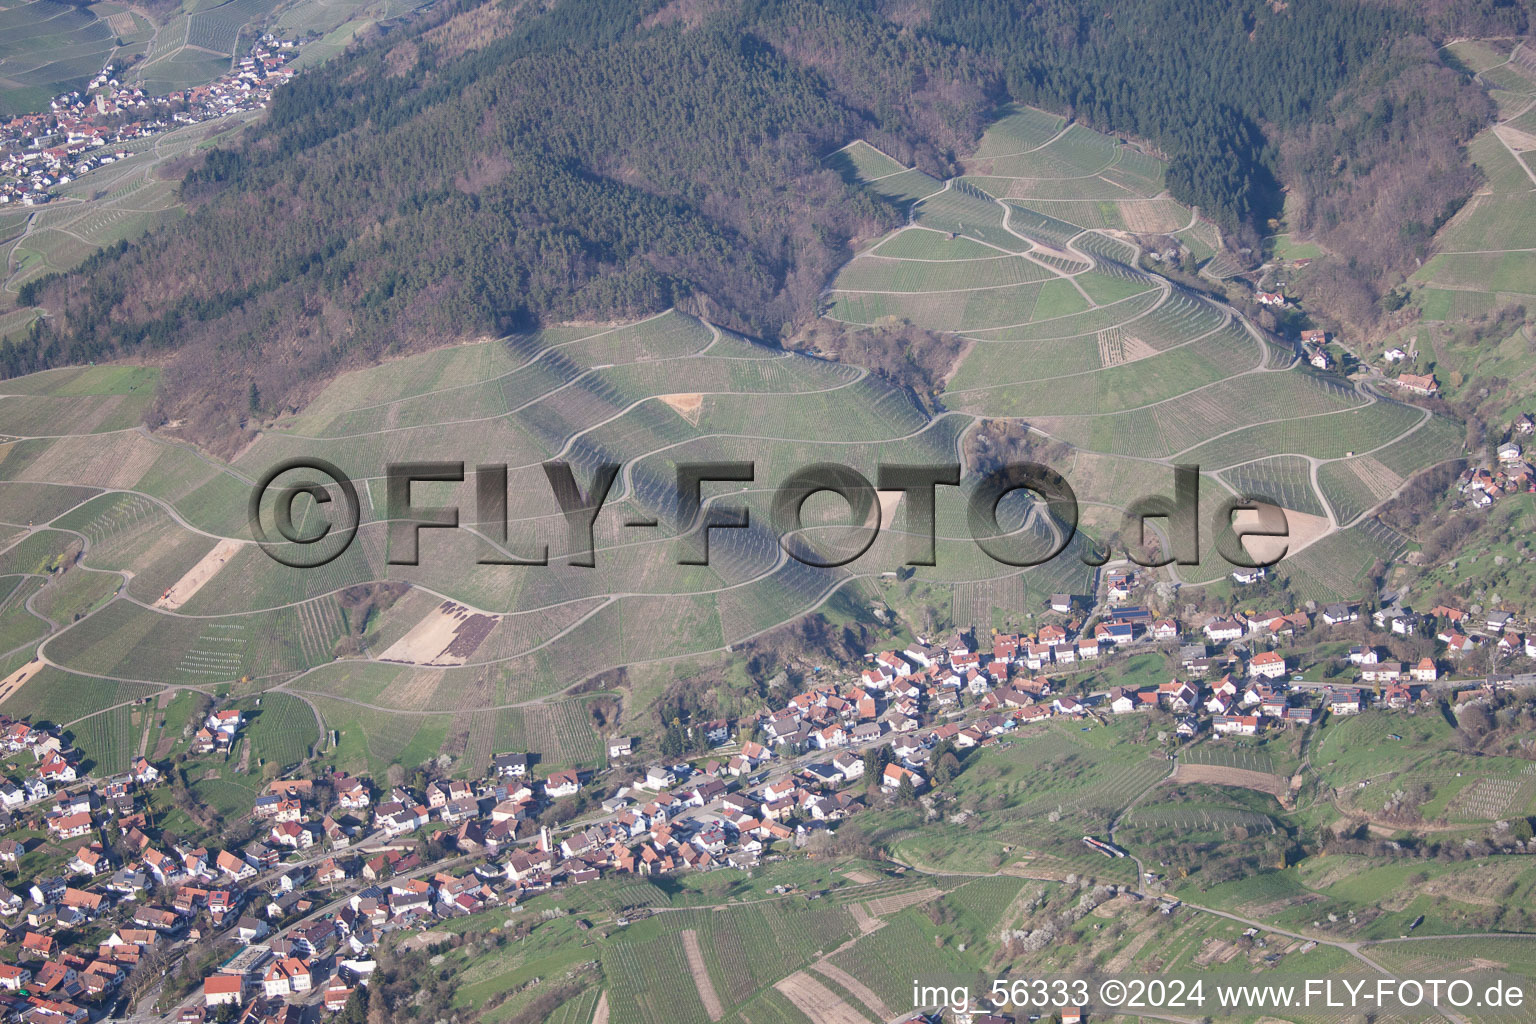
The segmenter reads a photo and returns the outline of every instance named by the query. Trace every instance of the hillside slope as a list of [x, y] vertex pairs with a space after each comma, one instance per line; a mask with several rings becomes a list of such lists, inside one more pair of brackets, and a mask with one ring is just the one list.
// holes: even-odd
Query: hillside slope
[[[1097, 126], [1138, 132], [1171, 154], [1168, 184], [1175, 198], [1197, 205], [1242, 240], [1274, 209], [1275, 138], [1314, 129], [1324, 141], [1343, 115], [1329, 106], [1347, 89], [1352, 111], [1420, 71], [1434, 80], [1407, 105], [1377, 103], [1360, 169], [1423, 143], [1427, 133], [1403, 131], [1398, 117], [1459, 102], [1462, 85], [1429, 48], [1410, 46], [1421, 23], [1365, 5], [1299, 0], [1276, 12], [1266, 4], [1233, 0], [1220, 18], [1170, 13], [1162, 25], [1106, 0], [1083, 12], [1066, 3], [984, 5], [967, 16], [946, 4], [917, 5], [892, 22], [874, 2], [638, 6], [569, 0], [536, 17], [478, 23], [476, 5], [463, 0], [368, 41], [279, 94], [270, 118], [236, 150], [216, 150], [186, 176], [181, 193], [194, 209], [182, 224], [108, 251], [73, 273], [32, 283], [21, 298], [50, 312], [23, 340], [0, 349], [0, 369], [9, 374], [147, 350], [169, 361], [155, 420], [181, 420], [188, 436], [232, 452], [251, 423], [302, 404], [334, 371], [397, 353], [564, 319], [626, 319], [676, 305], [769, 340], [810, 319], [817, 295], [855, 240], [898, 223], [896, 205], [855, 189], [820, 159], [859, 134], [924, 171], [947, 177], [975, 143], [986, 116], [1009, 93], [1067, 109]], [[1093, 27], [1095, 16], [1141, 27], [1143, 54], [1187, 81], [1229, 67], [1181, 101], [1144, 95], [1145, 60], [1110, 59], [1128, 40]], [[1478, 126], [1475, 107], [1427, 132], [1441, 149]], [[1232, 74], [1263, 86], [1230, 111], [1211, 101], [1212, 87], [1237, 95]], [[1440, 203], [1467, 182], [1448, 174], [1413, 203]], [[1091, 83], [1066, 74], [1073, 61], [1100, 61]], [[1062, 43], [1051, 64], [1028, 38]], [[1346, 189], [1357, 168], [1350, 164], [1325, 191]], [[1183, 41], [1206, 32], [1215, 44], [1190, 52]]]

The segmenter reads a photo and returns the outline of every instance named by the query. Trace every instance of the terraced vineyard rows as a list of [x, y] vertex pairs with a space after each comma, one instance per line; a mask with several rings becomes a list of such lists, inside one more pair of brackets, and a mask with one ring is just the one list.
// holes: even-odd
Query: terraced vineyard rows
[[[92, 677], [259, 689], [292, 681], [342, 735], [337, 755], [356, 767], [450, 750], [463, 771], [477, 770], [496, 750], [531, 749], [552, 765], [603, 765], [603, 749], [585, 702], [546, 698], [613, 667], [703, 655], [737, 645], [888, 573], [900, 547], [893, 531], [858, 561], [819, 569], [788, 558], [767, 525], [769, 482], [812, 462], [841, 462], [871, 473], [879, 462], [952, 459], [979, 418], [1011, 419], [1066, 446], [1087, 470], [1096, 526], [1125, 502], [1114, 481], [1145, 480], [1175, 462], [1194, 462], [1238, 489], [1263, 488], [1292, 510], [1360, 522], [1305, 549], [1285, 571], [1309, 595], [1349, 594], [1375, 559], [1402, 546], [1369, 512], [1418, 469], [1461, 453], [1455, 425], [1292, 363], [1290, 353], [1227, 309], [1141, 270], [1137, 237], [1159, 230], [1214, 244], [1214, 230], [1164, 194], [1162, 162], [1134, 147], [1045, 113], [1016, 107], [994, 124], [958, 179], [940, 183], [863, 142], [840, 149], [827, 166], [911, 207], [908, 225], [864, 246], [830, 285], [828, 315], [856, 323], [901, 323], [959, 334], [963, 356], [934, 404], [861, 368], [755, 343], [673, 310], [619, 326], [560, 327], [417, 355], [337, 377], [305, 409], [279, 417], [228, 467], [162, 437], [133, 430], [159, 385], [153, 368], [84, 368], [10, 381], [0, 403], [0, 433], [16, 438], [0, 466], [0, 487], [22, 494], [6, 522], [69, 514], [59, 523], [88, 537], [84, 566], [130, 577], [125, 596], [60, 589], [54, 603], [89, 613], [46, 643], [51, 660]], [[433, 531], [424, 543], [437, 555], [411, 567], [389, 564], [381, 466], [405, 459], [462, 457], [466, 446], [498, 451], [517, 467], [509, 476], [509, 547], [550, 545], [549, 571], [514, 573], [485, 561], [488, 542], [465, 531]], [[287, 570], [250, 544], [231, 548], [223, 562], [193, 570], [219, 539], [250, 540], [244, 511], [251, 478], [280, 459], [324, 451], [361, 484], [363, 522], [351, 549], [316, 571]], [[947, 509], [940, 565], [918, 568], [918, 584], [942, 588], [957, 623], [1014, 628], [1046, 595], [1092, 588], [1081, 536], [1065, 555], [1015, 574], [982, 555]], [[614, 504], [660, 527], [644, 536], [600, 516], [596, 573], [570, 572], [540, 462], [566, 458], [584, 482], [601, 461], [626, 464]], [[738, 500], [752, 511], [749, 529], [714, 531], [709, 566], [678, 566], [677, 461], [753, 460], [759, 474]], [[353, 661], [342, 638], [361, 630], [364, 659], [398, 646], [446, 598], [495, 617], [460, 667], [394, 667]], [[215, 46], [262, 11], [267, 0], [237, 0], [171, 20], [141, 73], [173, 76], [185, 50]], [[0, 557], [0, 573], [42, 572], [74, 557], [79, 541], [61, 530], [34, 532]], [[412, 584], [414, 591], [368, 621], [351, 621], [335, 594], [381, 578]], [[1069, 816], [1098, 816], [1152, 770], [1140, 765], [1106, 777], [1108, 803], [1065, 792], [1047, 798]], [[123, 211], [163, 186], [139, 173], [110, 182]], [[208, 576], [178, 609], [153, 605], [195, 570]], [[1034, 517], [1018, 541], [1042, 553], [1056, 538], [1045, 517]], [[307, 733], [258, 757], [296, 760], [310, 741]], [[63, 208], [38, 212], [47, 231], [77, 222]], [[91, 232], [117, 231], [118, 212], [92, 211]], [[198, 144], [172, 132], [162, 145]]]
[[124, 706], [102, 712], [80, 721], [71, 727], [75, 744], [93, 764], [93, 771], [100, 776], [125, 771], [136, 754], [140, 731], [133, 726], [134, 708]]
[[261, 705], [246, 732], [247, 740], [252, 746], [253, 763], [270, 762], [285, 767], [295, 765], [308, 757], [313, 747], [320, 739], [312, 710], [302, 699], [285, 693], [268, 693], [261, 698]]

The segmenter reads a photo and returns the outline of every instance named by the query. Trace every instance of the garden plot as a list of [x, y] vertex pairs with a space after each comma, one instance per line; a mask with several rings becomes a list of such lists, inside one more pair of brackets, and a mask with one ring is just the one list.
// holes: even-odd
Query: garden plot
[[994, 616], [1000, 613], [1004, 617], [1023, 615], [1026, 609], [1026, 591], [1023, 574], [1014, 574], [996, 579], [954, 583], [953, 588], [953, 616], [957, 625], [974, 627], [984, 633], [995, 625]]
[[[18, 526], [29, 526], [52, 521], [85, 502], [97, 493], [93, 488], [12, 483], [0, 483], [0, 521]], [[60, 522], [60, 527], [73, 527], [70, 522]]]
[[[68, 481], [79, 485], [112, 488], [134, 488], [166, 452], [165, 448], [139, 433], [131, 431], [96, 437], [81, 436], [60, 438], [51, 442], [29, 442], [36, 447], [36, 456], [17, 468], [11, 479], [41, 482]], [[200, 472], [206, 477], [213, 471], [199, 462]], [[0, 417], [0, 431], [6, 430], [4, 420]]]
[[1348, 523], [1391, 497], [1404, 482], [1403, 478], [1373, 456], [1359, 456], [1326, 464], [1319, 470], [1319, 481], [1340, 522]]
[[867, 254], [893, 259], [933, 261], [938, 262], [997, 257], [1006, 255], [995, 248], [962, 236], [952, 236], [946, 232], [915, 226], [897, 232], [879, 243]]
[[916, 224], [950, 234], [965, 236], [1006, 251], [1017, 252], [1029, 249], [1031, 244], [1004, 227], [1005, 208], [981, 190], [963, 183], [956, 183], [951, 187], [925, 199], [915, 208], [914, 216]]
[[[112, 546], [131, 537], [143, 529], [157, 524], [161, 514], [153, 502], [140, 495], [128, 493], [105, 494], [96, 500], [84, 503], [59, 518], [55, 525], [61, 528], [80, 531], [89, 539], [93, 553], [99, 548]], [[0, 500], [0, 508], [7, 504], [4, 500]], [[45, 492], [51, 488], [34, 488]]]
[[903, 165], [864, 140], [856, 140], [847, 146], [828, 157], [825, 161], [836, 169], [840, 169], [849, 177], [866, 182], [899, 173], [907, 168]]
[[1369, 519], [1355, 526], [1331, 534], [1299, 553], [1285, 559], [1278, 567], [1278, 571], [1286, 575], [1299, 599], [1327, 602], [1360, 597], [1368, 585], [1367, 572], [1376, 561], [1389, 561], [1405, 545], [1403, 539], [1377, 520]]
[[1050, 270], [1022, 257], [995, 253], [987, 257], [946, 261], [897, 259], [877, 254], [860, 256], [851, 262], [839, 273], [830, 290], [836, 292], [931, 292], [988, 288], [1046, 280], [1053, 275]]
[[1267, 752], [1239, 746], [1216, 742], [1205, 742], [1187, 748], [1181, 752], [1180, 758], [1183, 763], [1217, 766], [1274, 775], [1276, 768]]
[[1012, 108], [1002, 117], [988, 126], [973, 156], [978, 159], [1016, 154], [1035, 150], [1045, 145], [1065, 127], [1065, 118], [1031, 107], [1018, 106]]
[[811, 969], [834, 983], [865, 1006], [881, 1020], [888, 1020], [896, 1016], [886, 1005], [879, 995], [852, 975], [828, 960], [821, 960], [811, 964]]
[[75, 743], [92, 765], [92, 771], [105, 775], [126, 771], [136, 751], [136, 743], [141, 731], [135, 727], [133, 717], [145, 713], [120, 705], [74, 723], [71, 727]]
[[1089, 178], [1105, 170], [1116, 161], [1118, 154], [1115, 141], [1077, 123], [1046, 144], [1026, 152], [971, 159], [966, 170], [983, 175], [1022, 178]]

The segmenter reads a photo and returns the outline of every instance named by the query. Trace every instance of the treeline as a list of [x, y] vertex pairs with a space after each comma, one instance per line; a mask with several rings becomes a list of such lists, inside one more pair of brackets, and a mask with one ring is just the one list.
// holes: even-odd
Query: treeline
[[1493, 119], [1491, 99], [1467, 75], [1442, 64], [1433, 45], [1421, 36], [1400, 39], [1332, 101], [1327, 116], [1291, 128], [1280, 138], [1280, 172], [1290, 191], [1290, 228], [1318, 239], [1345, 259], [1330, 262], [1331, 273], [1320, 267], [1306, 284], [1308, 297], [1345, 321], [1364, 326], [1377, 316], [1379, 295], [1430, 254], [1435, 234], [1469, 198], [1480, 179], [1465, 157], [1464, 144]]

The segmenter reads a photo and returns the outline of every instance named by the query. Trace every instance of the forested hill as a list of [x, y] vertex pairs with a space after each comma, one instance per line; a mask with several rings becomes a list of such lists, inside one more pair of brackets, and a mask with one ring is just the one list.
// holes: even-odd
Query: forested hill
[[[860, 135], [942, 177], [975, 141], [989, 111], [1010, 98], [1040, 103], [1152, 141], [1172, 156], [1171, 188], [1242, 236], [1276, 211], [1277, 184], [1292, 168], [1330, 231], [1350, 230], [1349, 183], [1405, 155], [1425, 169], [1399, 199], [1425, 222], [1471, 185], [1456, 146], [1485, 117], [1463, 75], [1441, 65], [1413, 13], [1350, 0], [1184, 2], [1180, 0], [838, 0], [673, 0], [665, 5], [606, 0], [562, 0], [541, 15], [467, 0], [447, 0], [413, 22], [370, 37], [341, 59], [281, 90], [268, 119], [235, 151], [215, 151], [185, 175], [190, 217], [137, 243], [113, 247], [72, 273], [32, 283], [21, 298], [49, 310], [27, 339], [0, 351], [5, 374], [130, 353], [163, 357], [169, 366], [157, 415], [184, 419], [193, 437], [232, 446], [246, 420], [289, 408], [340, 366], [554, 319], [631, 317], [676, 304], [769, 339], [804, 322], [851, 239], [888, 229], [902, 213], [844, 182], [821, 162], [826, 153]], [[1524, 9], [1487, 4], [1457, 15], [1524, 26]], [[1319, 164], [1317, 154], [1347, 138], [1350, 161]], [[1437, 111], [1433, 131], [1407, 131], [1406, 119]]]
[[[1064, 3], [1009, 0], [936, 0], [926, 31], [994, 58], [1014, 98], [1067, 111], [1095, 127], [1152, 140], [1169, 156], [1169, 192], [1220, 223], [1233, 247], [1252, 245], [1281, 210], [1282, 186], [1290, 191], [1290, 228], [1319, 234], [1349, 265], [1345, 274], [1367, 292], [1378, 290], [1385, 276], [1423, 256], [1432, 234], [1476, 185], [1461, 148], [1492, 117], [1492, 105], [1466, 74], [1442, 62], [1433, 44], [1449, 36], [1522, 34], [1530, 15], [1520, 0], [1469, 0], [1453, 3], [1360, 3], [1307, 0], [1283, 2], [1189, 2], [1185, 0], [1076, 0]], [[1335, 311], [1358, 320], [1359, 309]]]

